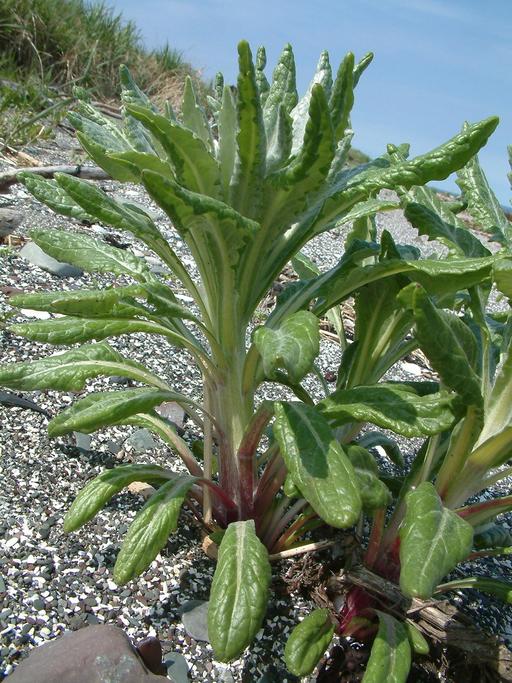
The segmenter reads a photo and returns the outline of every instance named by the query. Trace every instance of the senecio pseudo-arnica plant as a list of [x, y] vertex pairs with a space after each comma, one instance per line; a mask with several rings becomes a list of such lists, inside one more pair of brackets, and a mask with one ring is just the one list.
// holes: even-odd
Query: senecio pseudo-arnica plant
[[[396, 208], [397, 202], [378, 198], [381, 188], [397, 189], [403, 196], [429, 181], [443, 179], [470, 161], [498, 124], [496, 117], [468, 126], [439, 148], [409, 161], [403, 148], [391, 148], [380, 158], [352, 169], [346, 165], [351, 142], [350, 118], [355, 87], [373, 57], [370, 53], [357, 63], [349, 52], [333, 78], [327, 52], [323, 52], [311, 84], [302, 100], [297, 97], [292, 47], [286, 45], [269, 84], [265, 75], [265, 51], [259, 49], [255, 65], [247, 42], [240, 42], [236, 91], [217, 78], [206, 116], [188, 79], [179, 117], [168, 107], [160, 113], [122, 68], [123, 125], [117, 126], [84, 101], [69, 117], [87, 154], [116, 180], [141, 184], [166, 214], [193, 257], [198, 275], [194, 278], [145, 210], [126, 201], [114, 199], [90, 183], [62, 174], [48, 181], [26, 173], [20, 175], [29, 192], [59, 213], [76, 218], [94, 220], [134, 234], [172, 271], [168, 278], [153, 274], [144, 260], [89, 236], [58, 230], [33, 230], [32, 239], [50, 255], [91, 272], [109, 273], [131, 279], [132, 284], [89, 291], [14, 296], [13, 305], [61, 314], [55, 319], [12, 325], [11, 331], [45, 343], [76, 346], [58, 355], [1, 368], [0, 384], [21, 390], [50, 389], [80, 392], [91, 377], [121, 375], [141, 384], [138, 388], [90, 394], [49, 421], [50, 436], [123, 424], [144, 426], [156, 432], [182, 460], [188, 474], [153, 465], [125, 465], [103, 472], [80, 492], [65, 519], [65, 529], [72, 532], [89, 521], [109, 499], [132, 481], [145, 481], [157, 488], [128, 529], [114, 569], [114, 580], [123, 584], [145, 571], [177, 526], [181, 506], [188, 506], [220, 543], [209, 608], [209, 635], [216, 657], [224, 662], [238, 656], [252, 640], [264, 618], [271, 575], [269, 556], [304, 544], [307, 532], [325, 525], [341, 529], [355, 525], [365, 510], [381, 518], [393, 495], [379, 478], [369, 440], [355, 444], [363, 422], [393, 429], [392, 411], [400, 433], [416, 436], [444, 433], [454, 426], [478, 381], [461, 396], [457, 385], [445, 381], [441, 386], [376, 384], [387, 369], [402, 356], [398, 340], [420, 322], [419, 308], [433, 306], [445, 326], [449, 324], [428, 295], [449, 299], [451, 293], [490, 282], [496, 257], [475, 252], [450, 259], [422, 260], [414, 250], [395, 244], [388, 233], [379, 244], [372, 226], [375, 212]], [[136, 333], [158, 334], [172, 346], [186, 350], [204, 378], [201, 404], [177, 390], [143, 365], [119, 354], [105, 340], [112, 336]], [[329, 315], [343, 336], [338, 304], [354, 295], [364, 308], [357, 334], [366, 342], [347, 345], [337, 390], [317, 405], [301, 381], [316, 371], [315, 359], [319, 352], [319, 316]], [[338, 264], [325, 274], [314, 273], [285, 287], [269, 317], [247, 337], [258, 306], [282, 270], [293, 258], [298, 270], [309, 268], [299, 251], [310, 239], [346, 223], [354, 224]], [[166, 400], [179, 403], [204, 434], [202, 458], [154, 408]], [[296, 401], [255, 401], [256, 393], [264, 381], [284, 385], [296, 395]], [[368, 295], [390, 287], [395, 308], [384, 306], [372, 330], [362, 331], [374, 305]], [[332, 630], [318, 625], [323, 641], [313, 644], [312, 667], [325, 648], [325, 634]], [[306, 642], [296, 637], [291, 646], [290, 668]], [[194, 303], [186, 307], [175, 294], [186, 290]], [[379, 338], [388, 311], [394, 324]], [[448, 487], [451, 482], [449, 471], [441, 472]], [[396, 406], [410, 406], [402, 416]]]

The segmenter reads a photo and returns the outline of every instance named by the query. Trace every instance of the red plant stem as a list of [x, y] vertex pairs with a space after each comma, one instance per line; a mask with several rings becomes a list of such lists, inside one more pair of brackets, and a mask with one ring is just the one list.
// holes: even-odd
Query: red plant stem
[[215, 494], [222, 504], [223, 508], [227, 511], [235, 512], [237, 508], [236, 504], [226, 493], [220, 486], [208, 479], [202, 478], [198, 479], [198, 483], [206, 486]]
[[368, 547], [365, 555], [364, 562], [369, 569], [372, 569], [378, 556], [382, 539], [385, 520], [385, 508], [379, 508], [374, 512], [373, 521]]
[[261, 438], [263, 432], [273, 414], [273, 411], [268, 402], [264, 402], [258, 409], [254, 415], [246, 431], [238, 449], [237, 455], [239, 471], [240, 501], [239, 517], [242, 521], [253, 517], [254, 511], [254, 493], [256, 474], [256, 450]]
[[465, 518], [474, 516], [481, 512], [485, 512], [486, 510], [498, 507], [505, 507], [512, 504], [512, 495], [499, 498], [488, 501], [476, 503], [471, 505], [456, 509], [455, 511], [460, 517]]
[[284, 482], [286, 477], [286, 468], [279, 452], [276, 450], [275, 454], [271, 457], [266, 466], [257, 488], [255, 496], [255, 517], [258, 518], [264, 515], [270, 506], [274, 497]]
[[[282, 533], [286, 526], [292, 522], [300, 512], [308, 503], [303, 499], [299, 499], [293, 504], [285, 514], [281, 514], [282, 510], [278, 508], [274, 513], [267, 528], [265, 538], [265, 543], [268, 548], [272, 548], [276, 545], [276, 541]], [[288, 504], [288, 499], [285, 499], [285, 505]]]

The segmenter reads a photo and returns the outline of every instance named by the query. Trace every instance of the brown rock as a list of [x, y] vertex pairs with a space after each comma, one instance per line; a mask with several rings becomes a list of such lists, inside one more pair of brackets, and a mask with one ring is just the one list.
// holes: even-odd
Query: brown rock
[[[152, 673], [131, 643], [127, 635], [120, 629], [111, 625], [95, 625], [65, 634], [61, 637], [34, 649], [26, 660], [22, 661], [8, 679], [10, 683], [156, 683], [163, 678]], [[150, 665], [154, 666], [159, 653], [153, 643], [151, 650]]]

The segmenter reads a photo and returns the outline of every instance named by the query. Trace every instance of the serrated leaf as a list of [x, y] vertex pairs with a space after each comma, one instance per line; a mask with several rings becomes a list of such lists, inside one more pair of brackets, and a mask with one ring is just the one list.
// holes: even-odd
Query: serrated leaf
[[169, 177], [174, 179], [174, 174], [169, 163], [161, 159], [154, 154], [150, 154], [134, 150], [129, 151], [109, 153], [108, 157], [113, 160], [122, 164], [126, 165], [136, 182], [142, 182], [142, 171], [149, 170], [159, 173], [165, 177]]
[[451, 252], [459, 256], [478, 257], [490, 256], [490, 252], [481, 243], [448, 209], [443, 207], [443, 203], [435, 196], [430, 196], [424, 191], [428, 188], [414, 188], [409, 192], [414, 192], [416, 196], [422, 191], [421, 198], [422, 202], [428, 201], [428, 205], [416, 201], [405, 204], [404, 214], [407, 219], [418, 231], [419, 235], [425, 235], [431, 240], [437, 240], [448, 247]]
[[289, 671], [296, 676], [307, 676], [312, 672], [331, 642], [334, 632], [334, 628], [327, 609], [316, 609], [303, 619], [293, 630], [287, 641], [284, 654], [284, 660]]
[[267, 61], [265, 48], [261, 45], [257, 50], [255, 68], [255, 78], [262, 106], [264, 105], [270, 88], [270, 85], [265, 75], [264, 71]]
[[165, 483], [151, 497], [138, 513], [129, 528], [116, 561], [113, 572], [113, 577], [116, 582], [121, 585], [126, 583], [140, 574], [148, 567], [167, 542], [169, 535], [175, 531], [181, 507], [189, 490], [198, 478], [187, 475], [180, 475]]
[[409, 492], [406, 497], [406, 513], [399, 533], [400, 539], [400, 588], [407, 597], [430, 598], [440, 580], [460, 562], [467, 558], [471, 551], [473, 543], [473, 527], [454, 512], [444, 507], [433, 485], [429, 482], [423, 482], [416, 489]]
[[76, 130], [76, 136], [85, 152], [94, 162], [114, 179], [120, 182], [137, 182], [137, 176], [134, 176], [130, 168], [110, 157], [111, 152], [131, 150], [131, 145], [128, 144], [124, 147], [119, 148], [115, 147], [111, 150], [96, 142], [87, 135], [79, 130]]
[[275, 373], [278, 368], [284, 367], [293, 383], [298, 383], [311, 369], [314, 360], [319, 352], [319, 327], [318, 318], [308, 311], [299, 311], [286, 319], [277, 330], [261, 327], [254, 331], [253, 336], [254, 343], [262, 358], [265, 375], [270, 379], [275, 378]]
[[29, 391], [34, 390], [54, 389], [68, 391], [81, 391], [85, 385], [86, 380], [102, 375], [114, 375], [132, 377], [135, 373], [140, 380], [141, 371], [145, 370], [144, 366], [133, 361], [129, 361], [107, 344], [101, 343], [84, 345], [79, 348], [38, 360], [4, 365], [0, 367], [0, 385], [6, 387]]
[[254, 524], [252, 520], [231, 523], [225, 533], [219, 548], [218, 560], [211, 588], [208, 615], [208, 633], [217, 661], [229, 661], [239, 655], [252, 640], [260, 628], [266, 611], [271, 572], [267, 551], [256, 535]]
[[96, 514], [112, 497], [126, 486], [134, 481], [143, 481], [150, 484], [159, 484], [165, 482], [170, 476], [176, 476], [168, 470], [156, 465], [138, 464], [129, 464], [106, 470], [87, 484], [79, 493], [72, 504], [64, 519], [64, 531], [69, 532], [74, 531], [82, 526], [96, 515]]
[[391, 494], [388, 488], [379, 478], [379, 473], [377, 465], [372, 455], [364, 448], [358, 445], [351, 445], [346, 449], [347, 455], [355, 470], [359, 486], [359, 490], [364, 510], [370, 512], [387, 507], [391, 502]]
[[355, 523], [359, 517], [361, 510], [361, 503], [356, 474], [342, 447], [336, 440], [325, 418], [313, 407], [304, 404], [292, 403], [275, 403], [276, 418], [273, 429], [288, 471], [296, 485], [318, 515], [326, 522], [335, 528], [346, 528]]
[[419, 396], [410, 386], [382, 383], [368, 386], [359, 386], [349, 389], [339, 389], [318, 404], [319, 411], [334, 425], [340, 425], [352, 422], [368, 422], [409, 437], [416, 437], [441, 433], [451, 427], [459, 414], [460, 410], [456, 397], [445, 391]]
[[406, 626], [390, 615], [377, 610], [379, 621], [379, 628], [373, 644], [362, 683], [406, 683], [409, 674], [411, 662], [411, 651]]
[[497, 198], [491, 188], [477, 158], [476, 154], [466, 165], [457, 172], [457, 183], [462, 190], [463, 196], [467, 203], [467, 211], [477, 223], [478, 229], [491, 235], [494, 240], [505, 246], [512, 247], [512, 228]]
[[124, 300], [134, 297], [146, 297], [146, 290], [138, 285], [123, 287], [109, 288], [101, 290], [78, 290], [24, 294], [13, 296], [9, 299], [10, 304], [24, 309], [47, 311], [53, 313], [72, 316], [93, 318], [112, 317], [121, 318], [134, 316], [135, 312], [140, 313], [139, 309]]
[[237, 109], [238, 131], [236, 138], [236, 154], [234, 171], [230, 187], [230, 204], [241, 214], [250, 218], [257, 219], [261, 209], [261, 192], [262, 184], [265, 173], [265, 156], [266, 143], [264, 123], [250, 47], [246, 41], [241, 41], [238, 46], [239, 64], [239, 74], [237, 84]]
[[316, 69], [315, 74], [309, 85], [306, 93], [292, 110], [291, 115], [293, 123], [293, 140], [291, 154], [296, 155], [302, 145], [304, 138], [305, 127], [308, 119], [308, 113], [310, 105], [311, 94], [315, 84], [321, 84], [327, 97], [330, 97], [332, 82], [332, 72], [328, 52], [324, 50], [320, 56]]
[[138, 86], [134, 80], [127, 66], [123, 64], [119, 66], [119, 75], [121, 86], [121, 99], [124, 104], [138, 104], [149, 108], [154, 111], [157, 111], [155, 106], [148, 97]]
[[203, 141], [192, 132], [186, 128], [142, 107], [131, 105], [127, 109], [129, 113], [142, 123], [155, 137], [162, 146], [173, 169], [176, 178], [179, 183], [189, 190], [213, 197], [220, 197], [220, 182], [219, 167], [217, 162], [209, 152]]
[[185, 85], [181, 109], [181, 114], [183, 125], [190, 129], [197, 137], [201, 139], [207, 148], [211, 150], [212, 146], [212, 141], [210, 129], [206, 118], [205, 113], [198, 103], [191, 78], [187, 75], [185, 81]]
[[447, 314], [441, 314], [432, 303], [425, 290], [417, 284], [411, 284], [402, 290], [398, 297], [402, 304], [411, 310], [415, 319], [416, 336], [421, 348], [432, 365], [433, 369], [437, 371], [447, 386], [458, 393], [467, 405], [481, 406], [483, 402], [480, 387], [480, 380], [471, 366], [465, 351], [447, 320]]
[[17, 177], [34, 197], [45, 204], [59, 214], [75, 218], [78, 220], [92, 220], [91, 216], [64, 191], [55, 181], [45, 179], [33, 173], [25, 172], [20, 172]]
[[144, 280], [149, 274], [149, 268], [143, 260], [124, 250], [113, 247], [100, 240], [95, 239], [83, 234], [74, 233], [53, 229], [39, 229], [31, 231], [30, 235], [36, 244], [52, 257], [62, 262], [69, 263], [89, 272], [113, 273], [117, 275], [129, 275], [138, 280]]
[[141, 388], [120, 391], [104, 392], [96, 392], [75, 403], [50, 421], [48, 425], [48, 435], [53, 437], [76, 431], [84, 433], [89, 433], [106, 426], [120, 422], [130, 416], [140, 413], [147, 413], [165, 401], [175, 401], [183, 396], [175, 392], [159, 391], [148, 388]]
[[296, 105], [298, 98], [296, 88], [294, 55], [291, 45], [287, 44], [283, 50], [273, 74], [273, 78], [265, 102], [263, 110], [263, 118], [267, 141], [271, 141], [279, 135], [276, 130], [281, 125], [283, 120], [287, 120], [287, 135], [289, 139], [289, 148], [291, 148], [291, 122], [289, 118], [290, 113]]
[[267, 143], [266, 166], [267, 174], [270, 174], [279, 169], [290, 157], [292, 141], [292, 137], [291, 118], [281, 104], [278, 109], [278, 115], [274, 126], [271, 132], [267, 134]]

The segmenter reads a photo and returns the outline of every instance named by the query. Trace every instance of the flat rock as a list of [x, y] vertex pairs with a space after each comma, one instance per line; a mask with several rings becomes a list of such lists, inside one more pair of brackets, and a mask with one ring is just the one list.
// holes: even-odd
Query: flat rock
[[167, 670], [167, 676], [175, 683], [188, 683], [189, 679], [187, 662], [184, 656], [179, 653], [171, 652], [166, 655], [164, 662], [164, 664]]
[[80, 277], [84, 272], [76, 267], [69, 264], [58, 261], [44, 252], [38, 245], [33, 242], [27, 242], [18, 254], [31, 263], [54, 275], [62, 278], [69, 277]]
[[209, 602], [195, 601], [190, 601], [190, 609], [187, 609], [187, 604], [185, 603], [182, 607], [183, 611], [182, 616], [182, 622], [186, 632], [192, 638], [197, 641], [202, 641], [209, 642], [207, 622], [207, 615]]
[[78, 631], [65, 633], [62, 637], [56, 639], [32, 650], [28, 658], [20, 663], [8, 679], [10, 683], [146, 683], [162, 681], [162, 677], [151, 673], [123, 631], [113, 625], [97, 625], [83, 628]]
[[20, 225], [23, 219], [23, 214], [20, 212], [13, 209], [5, 208], [0, 208], [0, 237], [6, 237], [13, 233]]
[[183, 428], [185, 413], [183, 409], [180, 405], [172, 401], [164, 402], [157, 406], [156, 410], [161, 416], [174, 423], [179, 430]]
[[130, 435], [124, 444], [129, 446], [139, 453], [154, 449], [156, 446], [155, 440], [148, 429], [143, 428], [137, 430]]

